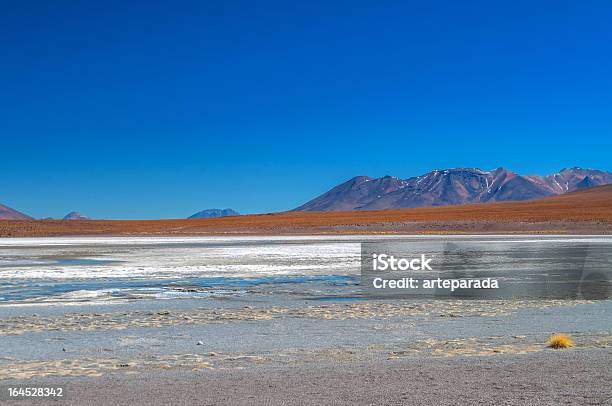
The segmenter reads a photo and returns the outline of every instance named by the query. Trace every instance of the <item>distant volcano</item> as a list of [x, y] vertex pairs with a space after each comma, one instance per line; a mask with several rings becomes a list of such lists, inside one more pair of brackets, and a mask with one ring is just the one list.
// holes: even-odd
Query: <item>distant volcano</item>
[[378, 178], [372, 178], [365, 176], [358, 176], [333, 188], [327, 192], [295, 209], [295, 211], [332, 211], [375, 210], [468, 204], [475, 203], [530, 200], [564, 193], [600, 185], [612, 184], [612, 173], [574, 167], [546, 176], [523, 176], [502, 168], [486, 171], [476, 168], [459, 168], [433, 171], [423, 175], [406, 179], [389, 176]]
[[213, 218], [233, 216], [238, 216], [241, 214], [236, 211], [232, 209], [218, 209], [212, 208], [214, 209], [207, 209], [194, 214], [188, 218], [192, 219], [193, 218]]
[[83, 215], [78, 212], [74, 211], [67, 214], [67, 215], [63, 217], [63, 220], [91, 220], [91, 218]]
[[1, 204], [0, 205], [0, 220], [25, 220], [32, 219], [32, 217], [8, 207]]

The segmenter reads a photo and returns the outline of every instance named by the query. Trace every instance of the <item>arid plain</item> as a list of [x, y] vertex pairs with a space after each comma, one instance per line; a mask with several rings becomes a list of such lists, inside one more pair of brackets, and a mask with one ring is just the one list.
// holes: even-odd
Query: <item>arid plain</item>
[[[604, 186], [534, 201], [378, 211], [312, 213], [292, 212], [208, 219], [131, 221], [95, 220], [80, 221], [40, 220], [0, 221], [0, 315], [0, 385], [66, 386], [67, 397], [62, 404], [313, 404], [454, 404], [458, 402], [490, 404], [602, 404], [612, 399], [610, 365], [612, 342], [610, 300], [546, 300], [364, 300], [360, 295], [359, 271], [360, 243], [368, 240], [411, 241], [456, 238], [507, 247], [536, 249], [557, 246], [571, 254], [574, 244], [609, 244], [612, 231], [612, 186]], [[571, 334], [575, 347], [559, 351], [547, 347], [547, 338], [558, 332]], [[551, 257], [548, 267], [563, 266], [564, 257]], [[506, 264], [493, 255], [488, 263], [502, 267]], [[458, 236], [420, 236], [415, 234], [463, 234]]]
[[206, 219], [128, 220], [63, 221], [59, 220], [0, 220], [0, 237], [21, 237], [81, 235], [286, 235], [392, 233], [404, 234], [451, 233], [492, 233], [605, 234], [612, 233], [612, 184], [532, 201], [407, 209], [372, 211], [328, 212], [287, 212]]

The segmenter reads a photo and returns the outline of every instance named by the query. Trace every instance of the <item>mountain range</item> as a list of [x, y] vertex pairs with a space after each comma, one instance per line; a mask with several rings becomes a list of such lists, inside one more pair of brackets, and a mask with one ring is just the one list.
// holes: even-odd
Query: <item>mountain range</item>
[[91, 220], [91, 218], [83, 215], [78, 212], [74, 211], [72, 211], [65, 216], [64, 215], [63, 220]]
[[232, 209], [218, 209], [212, 208], [214, 209], [207, 209], [194, 214], [188, 218], [192, 219], [193, 218], [214, 218], [232, 216], [238, 216], [241, 214], [236, 211]]
[[0, 204], [0, 219], [11, 220], [27, 220], [32, 219], [31, 217], [18, 211], [4, 205]]
[[612, 184], [612, 173], [597, 170], [572, 167], [547, 176], [524, 176], [503, 168], [486, 171], [476, 168], [458, 168], [433, 171], [423, 175], [406, 179], [389, 176], [374, 178], [366, 176], [357, 176], [337, 186], [294, 210], [295, 211], [336, 211], [375, 210], [468, 204], [477, 203], [530, 200], [564, 193], [600, 185]]
[[[337, 211], [376, 210], [469, 204], [478, 203], [531, 200], [601, 185], [612, 184], [612, 173], [591, 169], [573, 167], [545, 176], [529, 176], [521, 175], [503, 168], [487, 171], [476, 168], [458, 168], [433, 171], [420, 176], [403, 179], [392, 176], [373, 178], [366, 176], [357, 176], [337, 186], [292, 211]], [[188, 218], [212, 218], [241, 215], [233, 209], [206, 209]], [[31, 217], [9, 207], [0, 204], [0, 219], [9, 220], [27, 220]], [[76, 212], [71, 212], [63, 218], [69, 220], [85, 220], [90, 219]]]
[[[0, 204], [0, 220], [30, 220], [34, 218], [18, 211], [7, 206]], [[77, 212], [71, 212], [64, 216], [62, 220], [89, 220], [92, 219]], [[49, 217], [44, 220], [52, 220], [54, 219]]]

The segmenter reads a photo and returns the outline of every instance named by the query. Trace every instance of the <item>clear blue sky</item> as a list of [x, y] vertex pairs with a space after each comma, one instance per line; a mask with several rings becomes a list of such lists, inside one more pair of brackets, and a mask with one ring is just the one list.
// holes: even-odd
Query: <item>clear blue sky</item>
[[61, 216], [73, 209], [97, 218], [180, 218], [209, 207], [230, 207], [245, 213], [289, 210], [354, 175], [411, 177], [434, 169], [463, 166], [487, 168], [502, 166], [526, 174], [548, 174], [570, 165], [612, 170], [612, 3], [608, 1], [305, 1], [81, 1], [3, 1], [0, 12], [0, 202], [36, 217]]

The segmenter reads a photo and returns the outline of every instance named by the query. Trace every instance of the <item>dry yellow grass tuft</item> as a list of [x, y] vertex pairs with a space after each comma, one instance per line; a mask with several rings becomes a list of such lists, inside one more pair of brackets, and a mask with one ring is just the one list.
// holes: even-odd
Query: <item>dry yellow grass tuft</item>
[[549, 338], [547, 346], [554, 349], [560, 349], [569, 348], [574, 346], [574, 342], [572, 338], [568, 335], [564, 334], [554, 334]]

